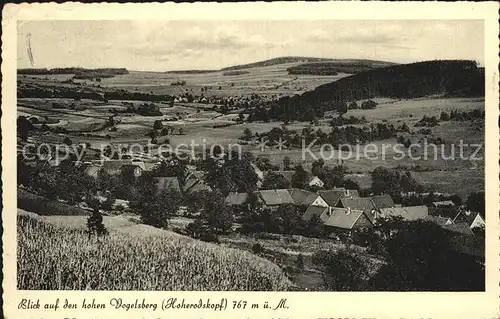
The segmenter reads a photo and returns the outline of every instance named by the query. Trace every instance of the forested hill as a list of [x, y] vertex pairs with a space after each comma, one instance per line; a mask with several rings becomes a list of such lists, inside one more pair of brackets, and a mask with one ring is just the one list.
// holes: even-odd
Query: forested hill
[[311, 62], [328, 61], [333, 60], [328, 58], [305, 57], [293, 56], [288, 56], [286, 57], [279, 57], [266, 60], [247, 64], [231, 66], [230, 67], [222, 68], [221, 71], [239, 70], [242, 69], [250, 68], [263, 67], [275, 65], [279, 64], [299, 62]]
[[484, 68], [478, 68], [474, 61], [462, 60], [436, 60], [408, 64], [396, 65], [383, 68], [379, 68], [349, 76], [334, 82], [319, 86], [315, 90], [304, 93], [301, 97], [302, 101], [314, 104], [333, 102], [345, 102], [376, 97], [409, 98], [414, 98], [438, 94], [447, 96], [466, 97], [484, 96]]

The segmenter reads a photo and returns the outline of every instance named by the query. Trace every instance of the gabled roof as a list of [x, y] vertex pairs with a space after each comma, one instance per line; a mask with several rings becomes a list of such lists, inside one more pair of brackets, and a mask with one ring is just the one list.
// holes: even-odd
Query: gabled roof
[[101, 166], [90, 163], [85, 163], [79, 168], [83, 170], [84, 174], [85, 174], [88, 176], [93, 177], [97, 175], [97, 174], [102, 168]]
[[331, 190], [326, 190], [318, 191], [318, 193], [325, 201], [330, 206], [334, 206], [338, 203], [339, 199], [343, 196], [344, 192], [343, 190], [337, 190], [333, 189]]
[[345, 229], [352, 229], [358, 219], [362, 216], [364, 211], [345, 208], [332, 208], [331, 214], [324, 224], [327, 226], [335, 227]]
[[110, 172], [117, 171], [121, 170], [122, 166], [126, 164], [131, 164], [131, 161], [114, 160], [111, 160], [107, 161], [103, 161], [102, 164], [102, 168], [105, 172], [109, 173]]
[[293, 200], [296, 205], [304, 205], [308, 206], [312, 204], [318, 197], [319, 195], [315, 193], [306, 190], [294, 188], [294, 189], [289, 190], [289, 192]]
[[158, 190], [162, 190], [170, 188], [172, 188], [180, 192], [180, 186], [177, 177], [155, 177], [154, 180]]
[[311, 220], [314, 216], [323, 217], [322, 220], [325, 221], [329, 216], [325, 213], [327, 212], [329, 208], [325, 207], [315, 206], [309, 206], [304, 214], [303, 213], [302, 219], [306, 221], [307, 221]]
[[230, 192], [226, 198], [225, 201], [228, 205], [233, 206], [239, 205], [243, 205], [246, 201], [248, 197], [248, 194], [246, 193]]
[[440, 226], [443, 226], [448, 225], [453, 223], [451, 219], [447, 217], [435, 216], [427, 216], [425, 219], [436, 224]]
[[277, 171], [276, 173], [280, 174], [281, 175], [285, 178], [290, 182], [292, 182], [292, 178], [295, 173], [296, 172], [292, 170], [290, 171]]
[[342, 197], [340, 200], [342, 207], [347, 208], [351, 208], [351, 210], [359, 210], [363, 211], [371, 222], [373, 223], [374, 219], [374, 215], [372, 211], [374, 211], [376, 208], [371, 198], [363, 197]]
[[[467, 222], [470, 227], [476, 218], [478, 214], [479, 216], [480, 214], [479, 212], [473, 212], [469, 210], [460, 210], [457, 214], [453, 220], [453, 222], [458, 223], [463, 222]], [[481, 218], [484, 220], [484, 218], [481, 214]]]
[[472, 231], [467, 223], [463, 222], [461, 223], [445, 225], [442, 226], [443, 228], [453, 232], [462, 234], [467, 235], [474, 235], [473, 231]]
[[376, 195], [371, 197], [372, 200], [374, 204], [377, 209], [387, 208], [394, 207], [395, 205], [393, 200], [391, 196], [386, 194], [382, 195]]
[[275, 190], [266, 190], [258, 191], [258, 194], [260, 198], [261, 198], [265, 205], [270, 206], [280, 205], [285, 204], [292, 204], [294, 203], [293, 199], [287, 189], [279, 189]]
[[372, 186], [372, 182], [371, 175], [367, 174], [347, 174], [346, 176], [345, 174], [345, 179], [350, 179], [357, 183], [361, 188], [371, 188]]
[[427, 206], [410, 206], [408, 207], [396, 207], [381, 209], [381, 214], [383, 217], [394, 216], [399, 216], [404, 218], [405, 220], [412, 221], [421, 219], [425, 219], [428, 215], [428, 210]]

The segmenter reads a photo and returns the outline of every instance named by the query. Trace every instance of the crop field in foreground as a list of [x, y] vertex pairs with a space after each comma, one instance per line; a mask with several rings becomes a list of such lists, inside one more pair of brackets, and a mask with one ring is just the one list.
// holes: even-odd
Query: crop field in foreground
[[86, 234], [81, 230], [62, 227], [46, 223], [32, 216], [21, 214], [18, 218], [18, 241], [17, 252], [18, 256], [17, 273], [18, 289], [27, 290], [200, 290], [265, 291], [288, 290], [292, 284], [275, 264], [246, 252], [205, 243], [179, 236], [175, 237], [136, 237], [112, 231], [104, 240], [88, 239]]

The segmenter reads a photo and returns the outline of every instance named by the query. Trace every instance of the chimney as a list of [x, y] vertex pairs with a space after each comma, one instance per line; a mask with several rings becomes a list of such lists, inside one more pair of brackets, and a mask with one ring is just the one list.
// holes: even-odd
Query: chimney
[[348, 207], [346, 213], [348, 215], [352, 214], [351, 213], [351, 209], [352, 208]]
[[332, 207], [331, 206], [327, 207], [329, 208], [328, 214], [329, 214], [330, 217], [332, 213]]
[[281, 161], [279, 169], [280, 171], [284, 171], [284, 163], [282, 162]]

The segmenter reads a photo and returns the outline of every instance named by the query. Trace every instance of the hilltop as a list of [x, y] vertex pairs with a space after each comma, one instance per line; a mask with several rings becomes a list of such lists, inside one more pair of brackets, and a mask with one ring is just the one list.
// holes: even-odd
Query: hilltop
[[473, 97], [484, 96], [484, 69], [478, 67], [474, 61], [462, 60], [434, 60], [379, 68], [349, 76], [327, 84], [321, 85], [315, 89], [301, 95], [301, 100], [321, 102], [342, 102], [379, 97], [402, 98], [414, 98], [432, 95], [443, 95], [449, 97]]

